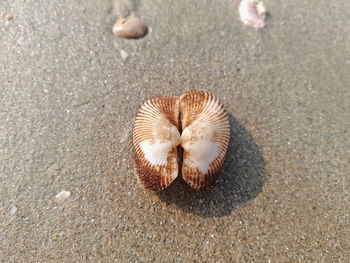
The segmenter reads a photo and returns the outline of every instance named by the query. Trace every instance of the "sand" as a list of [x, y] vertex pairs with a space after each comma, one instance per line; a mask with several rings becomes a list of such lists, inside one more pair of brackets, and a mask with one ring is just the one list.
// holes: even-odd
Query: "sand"
[[[19, 1], [2, 0], [0, 8], [0, 262], [281, 262], [350, 262], [350, 181], [349, 177], [350, 135], [350, 0], [330, 1], [264, 1], [270, 13], [263, 30], [257, 31], [242, 24], [238, 12], [239, 1], [188, 1], [150, 0], [130, 2], [136, 13], [150, 28], [148, 35], [141, 40], [122, 40], [113, 35], [112, 27], [118, 16], [112, 0], [58, 1], [36, 0]], [[157, 193], [144, 190], [134, 173], [131, 136], [133, 120], [140, 104], [150, 96], [162, 94], [179, 94], [191, 89], [206, 89], [221, 97], [229, 114], [232, 131], [227, 161], [222, 176], [215, 187], [200, 192], [190, 189], [180, 178], [166, 190]], [[70, 197], [57, 203], [54, 196], [63, 190], [70, 192]], [[5, 18], [5, 14], [13, 14], [11, 21]]]

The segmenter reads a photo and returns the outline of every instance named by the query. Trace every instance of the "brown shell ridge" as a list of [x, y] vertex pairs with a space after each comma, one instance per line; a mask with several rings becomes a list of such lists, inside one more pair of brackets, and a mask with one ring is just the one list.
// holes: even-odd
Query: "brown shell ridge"
[[[182, 171], [182, 175], [185, 181], [192, 187], [196, 189], [201, 189], [206, 187], [216, 179], [223, 166], [229, 141], [229, 123], [223, 106], [218, 98], [213, 94], [207, 91], [197, 90], [183, 94], [180, 98], [180, 109], [184, 112], [182, 125], [183, 129], [189, 128], [192, 134], [190, 145], [193, 145], [192, 140], [196, 140], [196, 137], [200, 137], [204, 130], [211, 129], [213, 133], [209, 133], [208, 143], [215, 143], [208, 149], [218, 149], [215, 158], [208, 164], [203, 164], [201, 160], [193, 159], [193, 154], [184, 150], [184, 155]], [[198, 167], [206, 167], [207, 165], [208, 168], [204, 174]]]
[[[141, 107], [136, 117], [133, 132], [133, 138], [135, 153], [135, 161], [137, 172], [142, 183], [148, 188], [155, 190], [159, 190], [164, 188], [170, 184], [176, 177], [178, 173], [177, 154], [177, 147], [176, 138], [172, 138], [173, 136], [174, 128], [178, 133], [178, 118], [179, 106], [178, 97], [166, 95], [152, 98], [146, 101]], [[141, 148], [142, 143], [146, 143], [149, 147], [158, 145], [161, 150], [164, 147], [170, 150], [164, 153], [156, 151], [152, 157], [152, 164], [146, 157], [146, 155]], [[158, 160], [166, 160], [165, 164], [157, 164], [159, 163], [164, 163]], [[172, 139], [174, 139], [174, 145], [172, 145]]]
[[[172, 181], [176, 178], [172, 178], [174, 177], [168, 175], [167, 170], [169, 169], [169, 165], [167, 166], [160, 166], [156, 169], [150, 165], [145, 165], [144, 160], [135, 157], [135, 162], [137, 173], [139, 177], [141, 182], [143, 183], [146, 188], [153, 190], [160, 190], [165, 188], [172, 183]], [[173, 158], [177, 156], [176, 148], [168, 155], [168, 158], [173, 160], [173, 161], [177, 162], [177, 158]]]

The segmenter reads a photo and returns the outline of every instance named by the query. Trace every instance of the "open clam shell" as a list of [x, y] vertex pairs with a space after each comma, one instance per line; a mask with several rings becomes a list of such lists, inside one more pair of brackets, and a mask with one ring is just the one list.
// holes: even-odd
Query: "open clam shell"
[[181, 97], [167, 95], [153, 98], [146, 101], [141, 107], [136, 117], [133, 134], [133, 138], [135, 153], [135, 162], [138, 174], [145, 187], [155, 190], [159, 190], [165, 188], [177, 177], [179, 170], [177, 146], [180, 144], [183, 149], [183, 156], [179, 163], [182, 165], [182, 177], [193, 189], [203, 189], [215, 181], [223, 167], [229, 142], [230, 132], [229, 122], [223, 106], [218, 97], [208, 91], [200, 90], [195, 90], [184, 93]]
[[180, 140], [180, 135], [178, 130], [179, 126], [179, 99], [175, 96], [162, 96], [148, 99], [141, 107], [136, 118], [133, 133], [133, 140], [135, 152], [135, 163], [137, 171], [142, 183], [148, 188], [155, 190], [159, 190], [166, 187], [177, 177], [178, 173], [177, 146]]
[[185, 93], [180, 97], [181, 119], [182, 124], [181, 145], [184, 150], [183, 156], [182, 177], [189, 185], [195, 189], [202, 189], [213, 183], [217, 178], [224, 164], [230, 136], [230, 128], [227, 116], [223, 106], [218, 97], [208, 91], [200, 90], [195, 90]]

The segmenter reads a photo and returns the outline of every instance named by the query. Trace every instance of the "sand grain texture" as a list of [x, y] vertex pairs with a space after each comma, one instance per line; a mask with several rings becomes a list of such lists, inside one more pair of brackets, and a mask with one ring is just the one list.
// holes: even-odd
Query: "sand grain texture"
[[[348, 262], [350, 257], [350, 194], [349, 170], [350, 142], [350, 57], [350, 0], [330, 1], [264, 1], [271, 14], [264, 29], [258, 33], [240, 23], [238, 11], [239, 1], [190, 1], [135, 1], [138, 16], [152, 29], [145, 38], [133, 42], [114, 37], [111, 29], [117, 18], [112, 0], [4, 1], [0, 6], [1, 17], [7, 13], [14, 14], [15, 20], [0, 20], [0, 206], [0, 262], [224, 262]], [[132, 159], [132, 126], [138, 108], [145, 99], [161, 94], [180, 94], [191, 89], [207, 89], [221, 98], [229, 115], [231, 130], [230, 146], [223, 174], [216, 187], [200, 192], [193, 191], [180, 179], [164, 191], [156, 194], [143, 190], [136, 179]], [[58, 203], [53, 196], [64, 188], [73, 193], [65, 202]], [[130, 56], [123, 61], [120, 49]], [[11, 213], [11, 207], [17, 207], [16, 213]]]

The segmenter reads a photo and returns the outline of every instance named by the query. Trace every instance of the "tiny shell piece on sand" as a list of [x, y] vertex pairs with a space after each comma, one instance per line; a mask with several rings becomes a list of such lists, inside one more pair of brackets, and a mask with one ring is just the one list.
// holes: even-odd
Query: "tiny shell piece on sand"
[[59, 201], [63, 201], [70, 197], [71, 193], [68, 191], [62, 190], [64, 191], [62, 191], [55, 196], [56, 200]]
[[13, 20], [14, 16], [14, 15], [10, 13], [6, 13], [4, 16], [5, 20], [9, 21]]
[[10, 214], [14, 215], [17, 211], [18, 210], [16, 206], [12, 206], [10, 210]]
[[260, 29], [264, 27], [265, 25], [265, 21], [267, 10], [263, 2], [258, 0], [242, 0], [239, 7], [239, 12], [241, 21], [246, 25], [247, 25], [256, 29]]
[[120, 54], [123, 60], [126, 60], [128, 57], [128, 53], [127, 55], [126, 51], [122, 50], [120, 50]]

